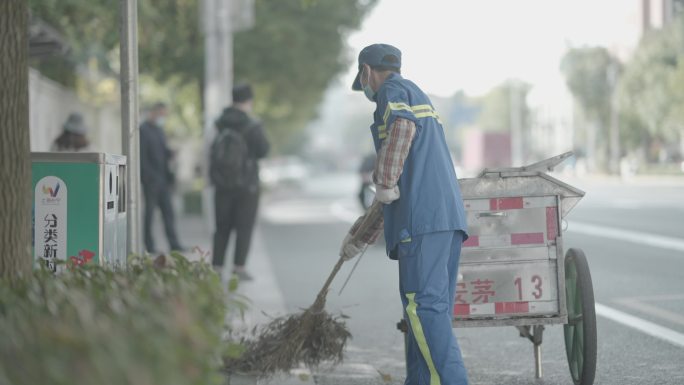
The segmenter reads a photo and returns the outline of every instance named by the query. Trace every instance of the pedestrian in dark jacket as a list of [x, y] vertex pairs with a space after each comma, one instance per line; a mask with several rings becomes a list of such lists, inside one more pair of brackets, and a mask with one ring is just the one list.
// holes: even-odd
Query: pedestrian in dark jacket
[[259, 179], [258, 159], [265, 157], [270, 146], [261, 123], [251, 116], [253, 97], [253, 92], [251, 86], [247, 84], [235, 86], [232, 91], [233, 105], [224, 109], [216, 124], [219, 134], [224, 130], [233, 130], [243, 136], [247, 149], [244, 170], [240, 185], [224, 188], [215, 183], [215, 211], [216, 229], [213, 242], [213, 257], [212, 264], [218, 271], [222, 271], [227, 247], [231, 232], [235, 230], [236, 235], [235, 254], [233, 264], [233, 272], [240, 280], [251, 280], [252, 276], [246, 271], [245, 267], [250, 245], [257, 212], [260, 192]]
[[171, 191], [175, 181], [169, 165], [174, 153], [167, 146], [166, 138], [163, 128], [165, 120], [168, 114], [168, 107], [163, 103], [157, 103], [151, 108], [146, 119], [140, 127], [140, 144], [141, 154], [140, 163], [142, 186], [145, 200], [144, 219], [144, 234], [146, 250], [150, 253], [157, 253], [152, 233], [152, 224], [154, 212], [158, 206], [161, 210], [166, 236], [171, 250], [183, 250], [176, 233], [174, 215], [171, 199]]

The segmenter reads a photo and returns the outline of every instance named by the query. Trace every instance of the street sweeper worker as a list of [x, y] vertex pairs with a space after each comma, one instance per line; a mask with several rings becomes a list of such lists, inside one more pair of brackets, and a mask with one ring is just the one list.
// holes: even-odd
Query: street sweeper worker
[[[404, 316], [408, 324], [407, 369], [406, 385], [467, 385], [468, 381], [460, 350], [452, 330], [452, 318], [461, 246], [467, 237], [466, 216], [459, 187], [440, 118], [426, 94], [412, 82], [401, 77], [401, 51], [388, 44], [373, 44], [363, 49], [358, 56], [358, 73], [352, 85], [353, 90], [362, 91], [369, 100], [376, 104], [373, 123], [370, 129], [377, 154], [377, 159], [373, 178], [376, 189], [376, 200], [382, 202], [383, 215], [370, 226], [359, 226], [366, 220], [363, 216], [353, 225], [343, 243], [340, 254], [345, 259], [352, 259], [376, 240], [383, 226], [388, 256], [398, 261], [401, 300], [405, 311]], [[362, 228], [369, 229], [362, 234], [355, 233]]]

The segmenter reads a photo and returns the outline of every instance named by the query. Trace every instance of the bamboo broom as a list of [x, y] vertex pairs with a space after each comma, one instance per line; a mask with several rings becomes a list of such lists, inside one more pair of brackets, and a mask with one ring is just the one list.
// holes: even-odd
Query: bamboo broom
[[[323, 362], [338, 364], [343, 360], [343, 351], [347, 341], [351, 336], [343, 320], [344, 316], [332, 316], [324, 310], [329, 287], [345, 261], [340, 257], [318, 294], [312, 306], [299, 313], [280, 317], [263, 326], [256, 327], [254, 331], [256, 338], [244, 342], [246, 350], [238, 359], [226, 359], [226, 370], [230, 372], [251, 373], [263, 377], [268, 377], [278, 372], [287, 372], [302, 363], [313, 369]], [[358, 241], [358, 237], [368, 229], [382, 214], [382, 204], [376, 200], [368, 210], [358, 229], [352, 237], [352, 241]]]

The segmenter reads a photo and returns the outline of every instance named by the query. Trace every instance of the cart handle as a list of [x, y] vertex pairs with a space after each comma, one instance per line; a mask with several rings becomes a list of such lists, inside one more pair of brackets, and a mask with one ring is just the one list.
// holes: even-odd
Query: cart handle
[[534, 163], [527, 165], [528, 166], [516, 167], [490, 168], [486, 168], [477, 176], [480, 177], [486, 176], [487, 174], [523, 172], [538, 172], [542, 173], [552, 171], [554, 167], [561, 163], [575, 154], [571, 151], [565, 153]]

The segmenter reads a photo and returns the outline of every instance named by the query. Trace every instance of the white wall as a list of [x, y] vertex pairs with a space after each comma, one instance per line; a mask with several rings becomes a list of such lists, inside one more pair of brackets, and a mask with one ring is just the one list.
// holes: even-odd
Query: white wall
[[121, 154], [121, 128], [120, 107], [119, 103], [99, 107], [79, 100], [74, 92], [55, 82], [42, 76], [37, 70], [29, 69], [29, 105], [30, 115], [29, 120], [31, 147], [31, 151], [49, 151], [53, 141], [61, 133], [63, 124], [70, 113], [75, 112], [81, 113], [89, 130], [87, 134], [91, 144], [87, 151], [116, 153]]

